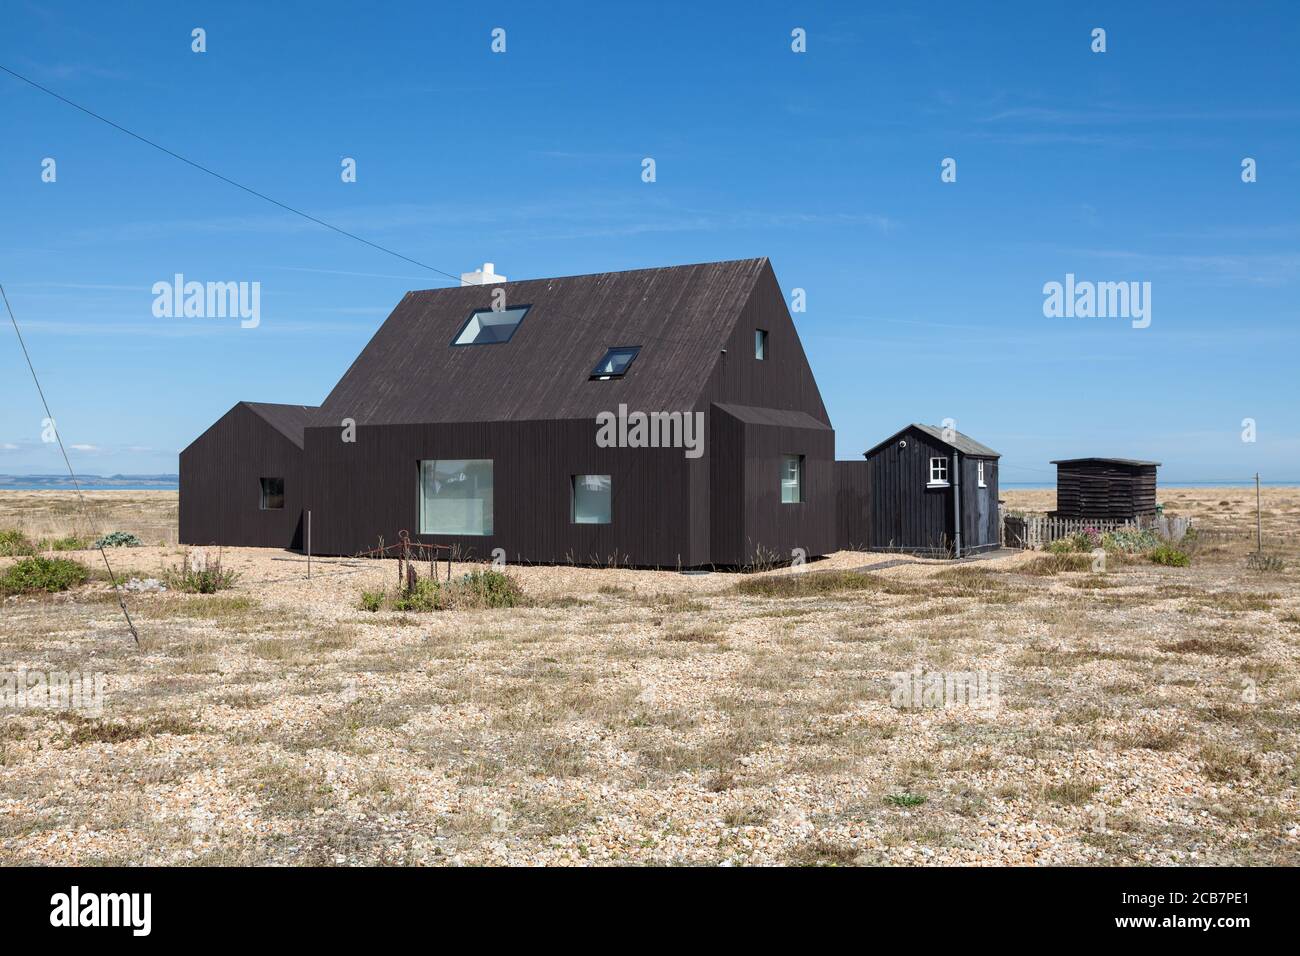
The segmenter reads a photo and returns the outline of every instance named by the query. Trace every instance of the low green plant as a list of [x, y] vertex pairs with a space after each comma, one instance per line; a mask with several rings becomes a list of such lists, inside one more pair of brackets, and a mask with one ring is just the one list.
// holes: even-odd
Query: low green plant
[[1106, 533], [1101, 536], [1101, 545], [1107, 552], [1118, 553], [1135, 554], [1145, 552], [1160, 545], [1160, 540], [1154, 531], [1132, 528], [1123, 528], [1115, 531]]
[[914, 807], [925, 803], [927, 798], [922, 795], [915, 794], [908, 792], [892, 794], [885, 798], [885, 802], [892, 805], [902, 807]]
[[15, 529], [0, 530], [0, 556], [19, 556], [30, 555], [35, 552], [35, 545], [22, 531]]
[[58, 538], [46, 539], [41, 544], [42, 549], [56, 551], [74, 551], [85, 550], [90, 546], [87, 538], [74, 535]]
[[524, 603], [524, 594], [517, 582], [506, 573], [493, 569], [472, 571], [453, 584], [453, 601], [459, 606], [467, 607], [490, 608], [515, 607]]
[[1173, 567], [1186, 567], [1190, 565], [1190, 558], [1185, 552], [1168, 544], [1162, 544], [1151, 550], [1149, 557], [1153, 563]]
[[0, 573], [0, 595], [46, 592], [51, 593], [60, 592], [85, 583], [90, 577], [89, 569], [78, 561], [61, 558], [48, 558], [41, 556], [24, 557]]
[[407, 612], [421, 612], [454, 609], [478, 609], [516, 607], [528, 602], [518, 583], [509, 574], [493, 569], [472, 571], [451, 582], [441, 582], [432, 578], [417, 579], [414, 584], [387, 591], [362, 591], [359, 604], [363, 610], [374, 612], [385, 609]]
[[143, 545], [143, 541], [134, 534], [123, 531], [115, 531], [101, 537], [93, 543], [93, 547], [97, 549], [111, 547], [139, 547]]
[[223, 568], [219, 556], [215, 557], [202, 568], [195, 568], [191, 562], [188, 553], [183, 556], [181, 566], [168, 568], [162, 574], [162, 580], [168, 589], [189, 593], [210, 594], [233, 587], [238, 577], [237, 573]]

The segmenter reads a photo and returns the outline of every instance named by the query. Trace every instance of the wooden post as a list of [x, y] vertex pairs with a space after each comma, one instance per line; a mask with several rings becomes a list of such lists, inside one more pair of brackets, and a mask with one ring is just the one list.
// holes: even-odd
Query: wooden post
[[311, 540], [311, 511], [307, 510], [307, 527], [306, 531], [307, 543], [307, 578], [311, 579], [311, 557], [312, 553]]
[[1262, 554], [1262, 526], [1261, 509], [1260, 486], [1260, 477], [1257, 471], [1255, 478], [1257, 497], [1257, 553]]

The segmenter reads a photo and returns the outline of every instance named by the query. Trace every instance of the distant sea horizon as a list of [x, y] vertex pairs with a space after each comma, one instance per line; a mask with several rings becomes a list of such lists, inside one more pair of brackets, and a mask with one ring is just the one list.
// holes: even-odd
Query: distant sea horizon
[[[179, 487], [179, 476], [175, 474], [118, 474], [107, 476], [85, 474], [76, 476], [81, 490], [164, 490], [177, 491]], [[67, 473], [60, 474], [0, 475], [0, 490], [75, 490], [74, 482]]]
[[[76, 476], [82, 490], [120, 490], [129, 491], [152, 490], [179, 491], [179, 476], [174, 474], [151, 474], [147, 475], [121, 474], [106, 476], [86, 474]], [[67, 474], [0, 475], [0, 490], [74, 490], [74, 484]], [[1252, 480], [1204, 480], [1159, 478], [1158, 487], [1252, 487]], [[1055, 481], [1002, 481], [999, 486], [1004, 489], [1039, 490], [1055, 489]], [[1266, 487], [1300, 487], [1300, 480], [1261, 480], [1260, 485]]]

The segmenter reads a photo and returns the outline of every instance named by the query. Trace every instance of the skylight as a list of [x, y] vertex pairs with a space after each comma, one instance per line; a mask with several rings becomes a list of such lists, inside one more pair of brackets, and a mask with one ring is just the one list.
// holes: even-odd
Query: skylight
[[490, 309], [474, 311], [452, 344], [459, 345], [495, 344], [509, 341], [530, 307], [526, 305], [497, 311]]
[[607, 380], [623, 376], [639, 352], [640, 346], [636, 347], [620, 347], [610, 348], [591, 373], [591, 378], [598, 380]]

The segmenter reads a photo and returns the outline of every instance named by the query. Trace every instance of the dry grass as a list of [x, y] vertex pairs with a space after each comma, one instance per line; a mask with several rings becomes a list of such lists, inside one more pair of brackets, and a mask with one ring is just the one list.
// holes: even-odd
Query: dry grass
[[[941, 863], [1076, 864], [1296, 864], [1296, 754], [1300, 749], [1300, 561], [1265, 577], [1244, 567], [1248, 541], [1229, 538], [1199, 551], [1190, 569], [1113, 563], [1103, 572], [1030, 554], [957, 565], [923, 560], [862, 574], [876, 556], [839, 554], [806, 569], [744, 575], [514, 567], [528, 606], [419, 613], [358, 611], [360, 590], [393, 585], [391, 562], [319, 561], [311, 583], [295, 555], [231, 548], [223, 556], [241, 573], [235, 589], [214, 595], [138, 594], [129, 599], [143, 638], [137, 651], [101, 581], [65, 595], [8, 599], [0, 619], [0, 669], [103, 671], [109, 696], [99, 717], [45, 709], [0, 711], [0, 848], [11, 863], [141, 864], [764, 863], [822, 866]], [[998, 706], [897, 709], [890, 702], [898, 673], [996, 674]], [[22, 524], [45, 536], [68, 533], [48, 492]], [[1268, 490], [1279, 527], [1299, 527], [1300, 494]], [[1242, 493], [1213, 489], [1207, 503], [1218, 523], [1243, 514]], [[174, 499], [126, 530], [154, 527], [153, 540], [165, 539]], [[150, 547], [131, 555], [133, 567], [175, 563], [175, 549]], [[0, 495], [0, 516], [32, 504]]]

